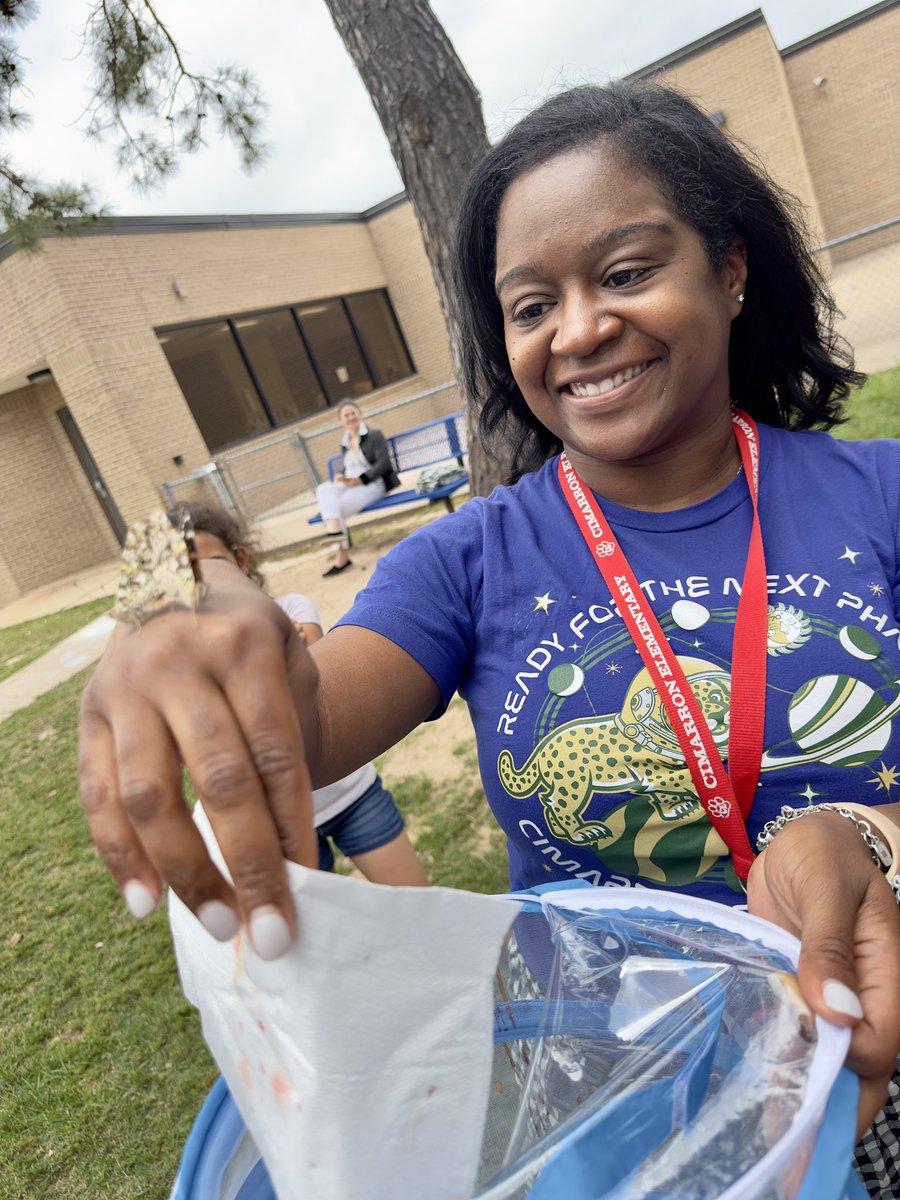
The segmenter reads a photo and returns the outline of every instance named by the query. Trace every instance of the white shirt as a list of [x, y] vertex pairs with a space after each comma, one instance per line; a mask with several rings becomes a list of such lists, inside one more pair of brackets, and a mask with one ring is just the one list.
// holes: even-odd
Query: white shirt
[[[341, 813], [362, 796], [375, 782], [377, 775], [374, 765], [368, 762], [359, 769], [327, 786], [313, 790], [314, 810], [314, 825], [317, 827]], [[277, 603], [292, 621], [302, 624], [315, 624], [321, 626], [322, 622], [315, 606], [307, 597], [297, 593], [291, 593], [278, 598]]]

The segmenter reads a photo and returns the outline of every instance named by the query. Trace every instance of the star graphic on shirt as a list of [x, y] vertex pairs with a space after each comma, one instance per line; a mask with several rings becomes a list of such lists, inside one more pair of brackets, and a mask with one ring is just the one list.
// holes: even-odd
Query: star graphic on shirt
[[812, 788], [810, 783], [808, 782], [804, 791], [799, 792], [795, 795], [806, 799], [807, 803], [811, 805], [816, 797], [820, 795], [820, 793], [815, 792]]
[[895, 766], [886, 766], [882, 761], [880, 764], [880, 770], [874, 772], [874, 776], [866, 782], [876, 786], [876, 790], [883, 790], [890, 795], [892, 786], [900, 782], [900, 773]]
[[612, 662], [607, 664], [606, 669], [607, 673], [612, 675], [617, 674], [621, 671], [621, 667], [617, 662]]
[[885, 590], [882, 584], [874, 583], [870, 583], [868, 586], [871, 593], [875, 596], [882, 596]]
[[545, 613], [549, 613], [549, 606], [557, 602], [557, 601], [553, 599], [552, 600], [548, 592], [542, 596], [535, 596], [535, 606], [533, 611], [542, 611]]
[[846, 559], [853, 565], [855, 565], [857, 559], [861, 553], [860, 551], [855, 551], [846, 546], [844, 552], [839, 558], [839, 561]]
[[694, 648], [698, 649], [703, 646], [703, 642], [699, 639], [695, 638], [692, 644]]
[[576, 642], [569, 647], [573, 652], [577, 652], [581, 648], [579, 643]]

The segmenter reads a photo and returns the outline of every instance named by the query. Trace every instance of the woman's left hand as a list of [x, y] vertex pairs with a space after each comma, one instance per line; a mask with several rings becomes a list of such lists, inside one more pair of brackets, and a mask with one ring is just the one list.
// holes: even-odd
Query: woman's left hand
[[802, 994], [814, 1011], [833, 1023], [854, 1028], [847, 1062], [860, 1076], [859, 1134], [865, 1132], [884, 1103], [900, 1050], [900, 911], [885, 877], [876, 867], [859, 831], [837, 814], [819, 813], [804, 817], [782, 828], [752, 866], [748, 882], [749, 911], [790, 931], [802, 941], [798, 972]]

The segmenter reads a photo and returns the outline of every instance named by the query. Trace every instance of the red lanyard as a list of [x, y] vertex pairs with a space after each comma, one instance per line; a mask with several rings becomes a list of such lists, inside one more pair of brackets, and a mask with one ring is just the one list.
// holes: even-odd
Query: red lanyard
[[671, 725], [676, 734], [699, 797], [713, 825], [732, 853], [735, 870], [740, 879], [746, 879], [754, 857], [745, 826], [758, 785], [764, 733], [767, 644], [767, 579], [758, 509], [759, 475], [759, 438], [754, 420], [739, 410], [733, 410], [732, 421], [753, 506], [752, 530], [734, 633], [727, 773], [718, 750], [689, 683], [674, 652], [642, 592], [625, 555], [594, 496], [582, 482], [564, 453], [560, 458], [558, 472], [561, 487], [586, 542], [664, 704]]

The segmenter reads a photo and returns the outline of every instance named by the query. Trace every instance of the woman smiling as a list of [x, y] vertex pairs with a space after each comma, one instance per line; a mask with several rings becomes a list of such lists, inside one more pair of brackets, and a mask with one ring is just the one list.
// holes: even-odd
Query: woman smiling
[[[895, 443], [837, 444], [827, 434], [856, 375], [833, 331], [834, 306], [806, 249], [791, 203], [689, 100], [660, 86], [627, 83], [557, 95], [511, 130], [475, 171], [460, 210], [456, 277], [465, 382], [487, 442], [502, 436], [513, 444], [515, 481], [410, 537], [384, 559], [346, 618], [308, 653], [288, 636], [278, 611], [227, 564], [211, 564], [209, 597], [197, 613], [171, 613], [118, 640], [85, 692], [81, 786], [94, 836], [120, 886], [139, 884], [152, 904], [167, 879], [195, 912], [211, 898], [232, 906], [252, 931], [256, 913], [282, 922], [285, 946], [296, 931], [280, 857], [310, 860], [309, 772], [315, 787], [382, 752], [461, 693], [471, 707], [486, 797], [507, 835], [513, 888], [574, 876], [595, 884], [679, 888], [728, 904], [743, 903], [801, 937], [800, 988], [816, 1013], [853, 1028], [850, 1062], [862, 1076], [861, 1131], [882, 1107], [900, 1046], [900, 920], [891, 881], [900, 869], [897, 806], [890, 802], [886, 770], [900, 762], [900, 544], [900, 450]], [[231, 890], [187, 830], [176, 746], [187, 761], [235, 880]], [[891, 1195], [900, 1178], [890, 1138], [875, 1130], [866, 1177], [874, 1194]]]

